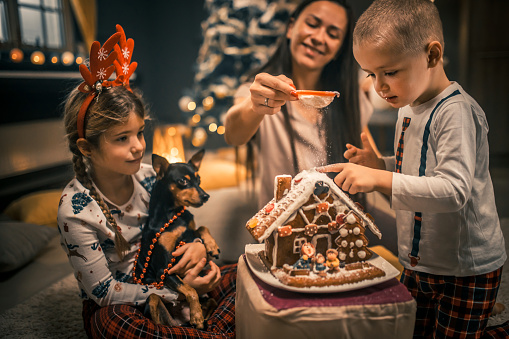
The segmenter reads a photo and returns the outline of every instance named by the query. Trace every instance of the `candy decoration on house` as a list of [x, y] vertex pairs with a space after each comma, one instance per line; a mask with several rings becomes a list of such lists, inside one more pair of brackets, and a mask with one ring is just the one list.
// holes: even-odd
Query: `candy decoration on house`
[[[364, 233], [368, 228], [376, 237], [381, 238], [381, 233], [370, 216], [343, 191], [326, 174], [311, 170], [300, 172], [292, 181], [291, 176], [279, 176], [275, 178], [275, 197], [246, 223], [246, 228], [256, 241], [265, 243], [264, 253], [260, 257], [275, 276], [283, 283], [294, 286], [337, 285], [371, 279], [386, 275], [383, 270], [367, 262], [372, 255], [367, 247], [368, 240]], [[310, 263], [310, 268], [303, 272], [303, 258], [301, 251], [302, 246], [312, 246], [316, 251], [316, 255], [320, 254], [327, 258], [327, 277], [322, 279], [313, 279], [311, 274], [314, 270], [314, 262]], [[309, 279], [301, 276], [309, 274]]]
[[336, 221], [339, 226], [339, 235], [335, 240], [336, 245], [338, 246], [339, 258], [342, 262], [351, 263], [370, 259], [372, 255], [371, 251], [367, 248], [369, 242], [365, 234], [365, 228], [361, 220], [354, 212], [351, 211], [346, 214], [341, 214], [337, 216]]
[[205, 0], [205, 8], [209, 14], [208, 18], [202, 22], [203, 41], [196, 61], [194, 83], [193, 87], [185, 90], [179, 102], [179, 106], [192, 130], [192, 142], [195, 147], [201, 146], [207, 139], [208, 134], [213, 133], [224, 134], [223, 122], [224, 115], [233, 102], [233, 96], [238, 88], [246, 79], [249, 72], [267, 61], [268, 57], [273, 53], [276, 41], [284, 34], [287, 20], [299, 1], [295, 0], [267, 0], [253, 1], [231, 0]]

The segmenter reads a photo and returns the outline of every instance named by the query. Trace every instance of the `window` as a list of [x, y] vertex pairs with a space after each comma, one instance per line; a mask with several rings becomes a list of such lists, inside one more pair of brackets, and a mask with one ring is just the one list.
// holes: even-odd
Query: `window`
[[7, 33], [7, 21], [6, 8], [5, 1], [0, 1], [0, 43], [2, 43], [6, 42], [8, 38]]
[[293, 246], [293, 253], [295, 254], [299, 254], [300, 252], [300, 250], [303, 244], [307, 242], [307, 239], [303, 237], [299, 237], [295, 238]]
[[69, 0], [0, 0], [0, 47], [3, 51], [18, 48], [24, 51], [28, 51], [39, 50], [45, 52], [55, 52], [74, 51], [74, 45], [73, 20], [71, 16], [70, 5]]
[[40, 48], [58, 49], [62, 48], [64, 44], [63, 31], [63, 16], [61, 2], [60, 0], [18, 0], [18, 6], [21, 40], [23, 45], [28, 45]]

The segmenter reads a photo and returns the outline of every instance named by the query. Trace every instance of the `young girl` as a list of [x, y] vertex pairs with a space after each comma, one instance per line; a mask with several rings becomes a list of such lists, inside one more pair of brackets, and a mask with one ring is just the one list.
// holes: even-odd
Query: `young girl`
[[[186, 244], [176, 251], [175, 255], [183, 255], [181, 261], [174, 268], [184, 281], [201, 293], [209, 293], [209, 297], [214, 298], [219, 305], [207, 322], [203, 331], [188, 327], [172, 327], [157, 325], [143, 315], [143, 305], [150, 294], [156, 293], [169, 303], [173, 303], [182, 298], [177, 292], [166, 288], [159, 289], [133, 283], [131, 278], [135, 257], [140, 244], [142, 228], [145, 224], [152, 185], [155, 180], [155, 174], [151, 166], [142, 164], [145, 147], [144, 133], [146, 114], [141, 97], [129, 88], [129, 76], [137, 65], [130, 63], [133, 45], [131, 38], [127, 42], [122, 28], [117, 25], [117, 32], [100, 48], [98, 41], [91, 48], [90, 71], [83, 65], [80, 70], [86, 81], [71, 92], [65, 104], [64, 118], [69, 146], [76, 176], [64, 189], [59, 206], [58, 221], [62, 245], [67, 253], [84, 300], [83, 315], [85, 329], [89, 337], [144, 337], [184, 335], [188, 337], [234, 337], [234, 310], [236, 265], [219, 268], [210, 260], [210, 271], [203, 276], [199, 275], [206, 264], [206, 254], [204, 246], [198, 242]], [[107, 81], [113, 70], [117, 63], [117, 77], [115, 81]], [[114, 48], [117, 52], [109, 53]]]

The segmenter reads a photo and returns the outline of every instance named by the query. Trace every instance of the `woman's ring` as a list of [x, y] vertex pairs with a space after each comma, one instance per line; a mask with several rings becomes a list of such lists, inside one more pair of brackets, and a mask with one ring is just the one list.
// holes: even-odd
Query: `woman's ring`
[[269, 99], [270, 98], [265, 98], [264, 106], [265, 106], [269, 107], [268, 103]]

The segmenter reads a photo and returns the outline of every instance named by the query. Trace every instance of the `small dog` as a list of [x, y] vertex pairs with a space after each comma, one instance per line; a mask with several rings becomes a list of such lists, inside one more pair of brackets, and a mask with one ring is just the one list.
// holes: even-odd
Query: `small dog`
[[[165, 271], [177, 263], [180, 257], [174, 258], [172, 254], [181, 242], [189, 243], [198, 238], [202, 241], [206, 248], [208, 255], [218, 259], [219, 253], [219, 248], [206, 227], [202, 226], [197, 229], [192, 214], [184, 208], [188, 206], [200, 207], [209, 199], [209, 195], [200, 187], [200, 178], [197, 172], [200, 166], [205, 151], [201, 150], [191, 157], [188, 163], [175, 163], [171, 164], [163, 157], [153, 154], [152, 159], [152, 165], [157, 175], [149, 204], [148, 220], [143, 229], [140, 251], [136, 261], [135, 276], [135, 282], [146, 284], [161, 284], [184, 295], [190, 307], [190, 324], [202, 330], [204, 319], [203, 313], [196, 290], [188, 285], [176, 274], [167, 275]], [[155, 323], [174, 326], [177, 324], [173, 319], [159, 296], [152, 293], [147, 299], [145, 311], [150, 314]]]

